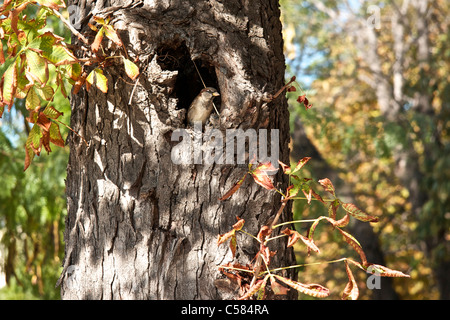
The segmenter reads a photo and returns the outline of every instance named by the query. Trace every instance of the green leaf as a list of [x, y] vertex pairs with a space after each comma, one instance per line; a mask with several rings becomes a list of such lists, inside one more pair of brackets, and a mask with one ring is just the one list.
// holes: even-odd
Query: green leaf
[[4, 74], [3, 77], [3, 103], [8, 105], [10, 110], [11, 109], [13, 102], [15, 92], [17, 88], [17, 60], [12, 64], [11, 64]]
[[138, 77], [139, 73], [139, 68], [134, 63], [129, 60], [125, 58], [123, 58], [124, 61], [125, 71], [128, 76], [129, 77], [133, 80], [134, 80]]
[[36, 86], [34, 87], [39, 96], [43, 99], [47, 101], [49, 101], [53, 98], [54, 92], [53, 88], [51, 86], [47, 85], [42, 88], [40, 88]]
[[28, 110], [33, 110], [37, 107], [40, 106], [40, 101], [39, 97], [34, 89], [34, 87], [31, 87], [28, 91], [28, 93], [26, 97], [25, 105]]
[[102, 28], [104, 28], [104, 32], [105, 36], [114, 42], [115, 44], [119, 46], [123, 46], [122, 42], [119, 37], [116, 31], [113, 27], [109, 25], [106, 25]]
[[64, 147], [64, 141], [61, 135], [59, 126], [56, 123], [52, 122], [52, 123], [49, 130], [50, 140], [52, 143], [60, 147]]
[[60, 112], [53, 107], [52, 106], [48, 106], [44, 109], [43, 114], [45, 115], [49, 118], [54, 120], [63, 115], [63, 114], [64, 113]]
[[47, 62], [39, 54], [35, 52], [30, 50], [26, 50], [26, 56], [28, 68], [27, 73], [27, 77], [31, 77], [34, 81], [38, 81], [41, 86], [46, 83], [49, 77], [49, 72]]

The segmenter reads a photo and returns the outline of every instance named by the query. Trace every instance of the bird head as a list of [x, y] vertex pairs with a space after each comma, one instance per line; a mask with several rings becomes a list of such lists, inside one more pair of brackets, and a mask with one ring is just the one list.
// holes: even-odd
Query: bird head
[[211, 100], [215, 97], [220, 95], [215, 88], [209, 87], [207, 87], [201, 90], [199, 95], [204, 99], [207, 100]]

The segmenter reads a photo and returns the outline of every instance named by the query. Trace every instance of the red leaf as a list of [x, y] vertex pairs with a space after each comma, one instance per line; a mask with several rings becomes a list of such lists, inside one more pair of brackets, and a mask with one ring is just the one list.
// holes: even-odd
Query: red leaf
[[223, 201], [227, 199], [239, 189], [244, 181], [248, 173], [246, 173], [239, 181], [235, 183], [231, 189], [224, 195], [218, 200]]
[[328, 178], [325, 178], [318, 181], [323, 187], [324, 187], [326, 191], [330, 193], [335, 197], [335, 189], [332, 183]]
[[293, 86], [291, 86], [287, 88], [287, 92], [295, 92], [296, 90], [297, 89]]
[[259, 164], [256, 168], [250, 172], [256, 183], [257, 183], [263, 187], [268, 190], [272, 190], [276, 188], [273, 185], [272, 180], [269, 178], [268, 173], [270, 174], [274, 174], [274, 173], [277, 169], [273, 167], [271, 163], [269, 162], [267, 163]]

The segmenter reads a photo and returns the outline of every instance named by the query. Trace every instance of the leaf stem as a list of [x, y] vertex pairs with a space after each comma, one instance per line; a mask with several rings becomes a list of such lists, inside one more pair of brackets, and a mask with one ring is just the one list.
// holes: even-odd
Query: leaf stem
[[285, 222], [272, 226], [273, 230], [274, 229], [280, 226], [289, 224], [300, 223], [305, 223], [314, 222], [318, 219], [309, 219], [305, 220], [297, 220]]

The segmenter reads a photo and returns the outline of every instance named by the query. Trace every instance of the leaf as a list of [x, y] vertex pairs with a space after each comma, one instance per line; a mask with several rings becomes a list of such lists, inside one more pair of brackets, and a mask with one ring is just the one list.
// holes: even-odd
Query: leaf
[[300, 239], [300, 235], [297, 231], [287, 228], [283, 230], [282, 233], [288, 235], [289, 237], [289, 238], [288, 242], [287, 247], [291, 247]]
[[399, 271], [390, 269], [384, 266], [376, 264], [369, 263], [365, 266], [367, 267], [366, 271], [369, 273], [374, 274], [378, 274], [379, 276], [388, 277], [405, 277], [409, 278], [410, 276]]
[[60, 44], [58, 45], [54, 45], [49, 52], [43, 52], [43, 56], [56, 66], [73, 64], [77, 62], [77, 60], [73, 54], [71, 53], [69, 49], [64, 46]]
[[372, 216], [367, 214], [351, 203], [342, 203], [342, 206], [344, 210], [357, 219], [362, 221], [369, 222], [376, 222], [379, 220], [378, 217]]
[[40, 141], [42, 136], [41, 131], [39, 126], [35, 125], [34, 125], [29, 134], [25, 144], [25, 152], [26, 150], [25, 156], [24, 171], [28, 168], [35, 155], [39, 155], [40, 153]]
[[260, 164], [253, 170], [250, 173], [254, 179], [256, 183], [268, 190], [272, 190], [275, 189], [272, 182], [267, 173], [274, 174], [273, 171], [276, 171], [277, 169], [273, 167], [271, 163], [269, 161], [268, 163], [264, 163]]
[[36, 0], [36, 2], [43, 6], [53, 9], [57, 10], [57, 11], [61, 8], [65, 8], [66, 6], [63, 0]]
[[65, 144], [60, 132], [60, 128], [59, 127], [56, 123], [52, 122], [49, 131], [49, 138], [50, 142], [60, 147], [64, 148]]
[[312, 157], [305, 157], [301, 159], [300, 159], [296, 166], [292, 172], [292, 174], [295, 173], [301, 169], [311, 158]]
[[359, 295], [359, 290], [357, 284], [350, 268], [348, 264], [347, 260], [345, 260], [346, 270], [347, 276], [348, 274], [349, 281], [344, 289], [342, 296], [342, 300], [357, 300]]
[[237, 216], [236, 215], [236, 219], [239, 221], [237, 222], [232, 226], [234, 230], [238, 231], [241, 230], [245, 222], [245, 220], [240, 218]]
[[227, 199], [239, 189], [244, 181], [248, 173], [246, 173], [238, 182], [234, 184], [232, 188], [224, 195], [218, 200], [223, 201]]
[[278, 283], [272, 275], [270, 278], [271, 284], [271, 288], [275, 295], [286, 295], [288, 292], [288, 288], [285, 287]]
[[129, 78], [130, 78], [133, 80], [135, 80], [139, 75], [139, 68], [134, 63], [129, 60], [125, 58], [123, 58], [124, 62], [125, 71]]
[[44, 114], [49, 118], [54, 120], [58, 118], [64, 114], [61, 112], [60, 112], [53, 107], [49, 105], [44, 109], [43, 114]]
[[107, 78], [103, 75], [103, 71], [101, 69], [95, 68], [97, 69], [92, 70], [86, 79], [87, 84], [86, 85], [87, 90], [89, 91], [90, 86], [95, 84], [98, 89], [105, 93], [107, 93], [108, 88], [107, 85]]
[[91, 45], [91, 48], [93, 52], [97, 52], [99, 50], [101, 43], [103, 39], [104, 27], [102, 27], [97, 33], [95, 37], [94, 41]]
[[367, 266], [367, 259], [363, 250], [360, 244], [353, 236], [339, 228], [336, 228], [343, 236], [346, 242], [351, 245], [356, 252], [360, 255], [361, 261], [363, 266]]
[[341, 202], [337, 199], [336, 199], [332, 202], [331, 202], [328, 208], [329, 217], [333, 219], [334, 221], [336, 218], [337, 208], [339, 207], [340, 203]]
[[42, 88], [35, 86], [34, 88], [38, 95], [43, 99], [47, 101], [49, 101], [53, 98], [54, 92], [53, 88], [51, 86], [47, 85]]
[[40, 101], [39, 97], [34, 89], [34, 87], [31, 87], [28, 91], [25, 102], [25, 105], [28, 110], [32, 110], [40, 106]]
[[9, 110], [10, 110], [13, 104], [13, 100], [17, 86], [17, 59], [15, 62], [10, 65], [6, 71], [3, 76], [3, 103], [9, 106]]
[[269, 276], [270, 275], [266, 275], [263, 280], [259, 280], [255, 282], [253, 286], [249, 288], [249, 289], [244, 295], [239, 298], [239, 300], [246, 300], [253, 296], [253, 295], [261, 289], [264, 289], [265, 285], [266, 285], [267, 279]]
[[30, 50], [26, 50], [26, 59], [28, 67], [26, 73], [28, 79], [32, 82], [32, 80], [39, 82], [40, 85], [46, 84], [49, 77], [48, 62], [35, 52]]
[[281, 166], [283, 170], [283, 171], [285, 174], [289, 174], [291, 173], [291, 169], [290, 167], [279, 160], [278, 161], [278, 162]]
[[40, 112], [37, 119], [36, 124], [40, 126], [42, 130], [47, 131], [49, 131], [51, 123], [51, 120], [42, 112]]
[[285, 278], [281, 276], [275, 275], [274, 274], [275, 277], [284, 283], [302, 293], [315, 297], [320, 298], [324, 298], [328, 296], [329, 296], [330, 292], [327, 288], [321, 285], [317, 284], [305, 284]]
[[217, 244], [218, 245], [222, 244], [235, 235], [236, 230], [233, 229], [222, 235], [218, 235]]
[[116, 31], [111, 25], [106, 25], [102, 28], [104, 28], [104, 33], [106, 37], [113, 41], [116, 45], [121, 46], [123, 46], [123, 44], [118, 35]]
[[324, 187], [326, 191], [330, 193], [336, 198], [335, 191], [334, 187], [332, 183], [328, 178], [325, 178], [318, 181], [323, 187]]

